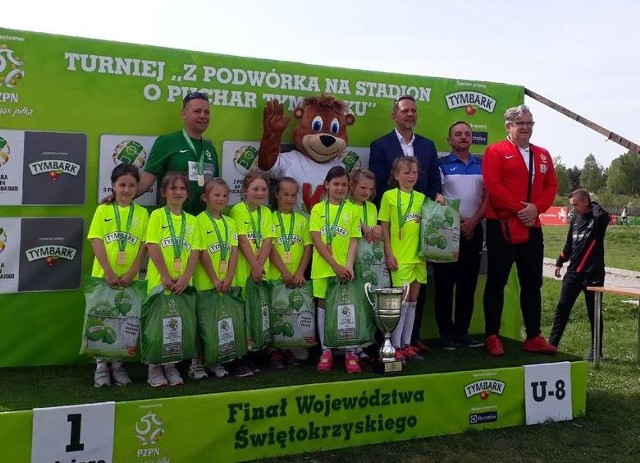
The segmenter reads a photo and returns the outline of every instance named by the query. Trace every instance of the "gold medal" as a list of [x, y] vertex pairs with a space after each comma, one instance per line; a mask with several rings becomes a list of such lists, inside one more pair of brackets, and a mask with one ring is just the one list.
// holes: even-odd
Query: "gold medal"
[[181, 258], [177, 257], [174, 259], [173, 266], [174, 272], [182, 272], [182, 262]]
[[286, 264], [290, 264], [291, 262], [291, 254], [289, 251], [285, 251], [283, 257], [283, 262]]
[[126, 252], [124, 251], [118, 251], [117, 256], [117, 265], [120, 266], [124, 266], [126, 263]]
[[224, 259], [219, 261], [219, 273], [222, 274], [226, 274], [228, 270], [228, 260]]
[[198, 174], [197, 178], [197, 182], [199, 187], [203, 187], [205, 182], [204, 181], [204, 175], [202, 174]]

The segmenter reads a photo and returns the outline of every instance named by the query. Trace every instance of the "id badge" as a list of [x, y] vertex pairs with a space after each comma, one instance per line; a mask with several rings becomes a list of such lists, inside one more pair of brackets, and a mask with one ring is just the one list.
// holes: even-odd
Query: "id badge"
[[288, 264], [292, 263], [291, 262], [291, 255], [290, 251], [285, 251], [283, 257], [283, 263]]
[[182, 262], [181, 258], [177, 257], [174, 260], [173, 264], [173, 268], [174, 272], [182, 272]]
[[197, 182], [199, 187], [203, 187], [205, 182], [204, 181], [204, 175], [202, 174], [198, 174], [197, 178]]
[[224, 259], [225, 260], [220, 260], [219, 265], [219, 273], [222, 274], [226, 274], [228, 270], [228, 260]]
[[124, 251], [118, 251], [117, 256], [117, 265], [120, 266], [124, 266], [126, 263], [126, 252]]

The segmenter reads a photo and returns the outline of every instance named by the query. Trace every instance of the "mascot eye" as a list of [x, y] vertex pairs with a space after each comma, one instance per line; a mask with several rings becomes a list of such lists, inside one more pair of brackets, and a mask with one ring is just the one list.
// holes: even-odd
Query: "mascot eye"
[[311, 125], [312, 130], [316, 131], [317, 132], [321, 131], [323, 127], [323, 121], [321, 116], [319, 115], [318, 115], [313, 118]]
[[334, 134], [338, 134], [340, 129], [340, 124], [337, 118], [335, 118], [331, 121], [330, 131]]

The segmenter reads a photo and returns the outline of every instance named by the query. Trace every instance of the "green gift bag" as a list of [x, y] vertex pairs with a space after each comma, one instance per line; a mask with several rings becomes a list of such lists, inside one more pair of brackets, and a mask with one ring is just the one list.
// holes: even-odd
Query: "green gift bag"
[[146, 281], [134, 281], [129, 287], [111, 288], [103, 278], [86, 277], [84, 287], [84, 291], [86, 303], [85, 308], [82, 343], [80, 353], [97, 357], [110, 358], [133, 358], [137, 356], [142, 302], [146, 295]]
[[460, 236], [460, 215], [459, 211], [460, 199], [446, 199], [444, 205], [441, 205], [435, 201], [427, 198], [422, 208], [422, 213], [420, 231], [420, 247], [418, 256], [429, 261], [442, 263], [449, 262], [454, 262], [458, 261]]
[[327, 347], [337, 348], [344, 347], [354, 347], [368, 344], [372, 341], [373, 331], [372, 312], [364, 291], [364, 282], [358, 278], [353, 281], [343, 283], [337, 278], [331, 278], [329, 282], [326, 296], [325, 319], [325, 343]]
[[309, 280], [304, 286], [297, 288], [289, 288], [281, 280], [273, 283], [271, 298], [271, 317], [270, 322], [273, 339], [273, 347], [281, 349], [306, 348], [316, 345], [316, 338], [315, 334], [316, 326], [315, 320], [316, 316], [315, 307], [313, 301], [312, 284]]
[[354, 268], [355, 276], [363, 280], [363, 282], [369, 282], [372, 286], [382, 288], [391, 286], [390, 274], [386, 265], [383, 242], [373, 243], [366, 241], [363, 236], [358, 243], [357, 256]]
[[157, 364], [175, 362], [194, 357], [196, 351], [195, 347], [196, 331], [196, 289], [190, 286], [181, 294], [175, 294], [164, 290], [162, 286], [156, 286], [142, 304], [141, 325], [141, 343], [142, 363]]
[[248, 278], [245, 290], [245, 325], [246, 345], [248, 351], [259, 351], [272, 345], [272, 339], [270, 327], [270, 318], [271, 286], [268, 282], [264, 281], [257, 283], [251, 278]]
[[197, 291], [197, 304], [196, 308], [199, 334], [202, 342], [202, 352], [204, 364], [209, 365], [222, 363], [246, 355], [244, 308], [244, 304], [241, 298], [241, 287], [234, 287], [225, 293], [212, 290]]

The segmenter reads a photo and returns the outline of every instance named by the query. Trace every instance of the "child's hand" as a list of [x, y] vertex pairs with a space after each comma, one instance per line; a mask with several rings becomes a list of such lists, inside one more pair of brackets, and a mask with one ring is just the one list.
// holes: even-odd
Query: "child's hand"
[[131, 285], [133, 281], [134, 275], [130, 274], [130, 272], [126, 272], [118, 281], [118, 285], [123, 287], [127, 287]]
[[336, 266], [338, 267], [334, 270], [336, 271], [336, 276], [342, 281], [349, 281], [351, 280], [353, 275], [352, 274], [348, 268], [341, 266]]
[[293, 276], [294, 286], [299, 287], [303, 286], [306, 282], [306, 281], [304, 274], [297, 273]]
[[375, 244], [376, 243], [380, 242], [382, 235], [382, 229], [380, 225], [375, 225], [377, 226], [371, 227], [369, 228], [365, 235], [365, 239], [370, 242]]
[[251, 278], [256, 282], [260, 282], [263, 280], [264, 274], [264, 270], [261, 266], [257, 265], [253, 265], [255, 266], [252, 266]]
[[397, 270], [398, 268], [398, 263], [396, 257], [392, 254], [386, 257], [386, 264], [388, 269], [391, 270]]
[[227, 292], [230, 290], [232, 283], [232, 279], [231, 279], [228, 278], [223, 281], [222, 282], [221, 286], [218, 290], [222, 292]]
[[223, 282], [217, 278], [214, 278], [212, 281], [213, 285], [216, 290], [221, 291], [221, 288], [223, 284]]
[[174, 283], [170, 289], [170, 290], [176, 294], [181, 294], [188, 287], [189, 279], [184, 275], [183, 275], [177, 279]]
[[108, 285], [112, 287], [116, 287], [119, 286], [119, 279], [111, 269], [107, 270], [109, 271], [105, 271], [105, 279]]
[[174, 284], [176, 282], [167, 275], [161, 277], [161, 281], [164, 288], [168, 290], [172, 290], [172, 287]]

